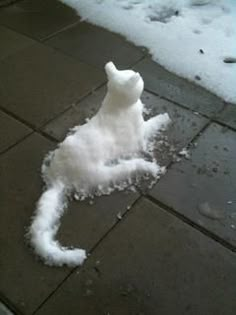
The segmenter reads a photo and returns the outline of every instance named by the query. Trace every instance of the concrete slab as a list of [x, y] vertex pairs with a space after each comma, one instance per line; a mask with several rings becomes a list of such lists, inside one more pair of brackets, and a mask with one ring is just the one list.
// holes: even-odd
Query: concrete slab
[[0, 57], [0, 61], [9, 56], [22, 49], [35, 43], [33, 40], [25, 36], [15, 32], [3, 26], [0, 26], [0, 40], [1, 44]]
[[135, 66], [135, 69], [139, 71], [143, 74], [146, 89], [151, 91], [170, 100], [186, 106], [194, 111], [202, 113], [210, 117], [214, 116], [220, 110], [223, 108], [223, 101], [214, 95], [197, 85], [175, 75], [166, 70], [162, 67], [147, 57]]
[[1, 111], [0, 112], [0, 135], [1, 133], [0, 142], [0, 154], [22, 139], [27, 135], [32, 132], [32, 130], [17, 120], [8, 115]]
[[224, 110], [218, 115], [217, 119], [218, 121], [223, 123], [232, 128], [236, 129], [236, 104], [227, 104]]
[[159, 315], [172, 315], [221, 314], [233, 315], [236, 305], [235, 296], [236, 274], [236, 256], [231, 252], [186, 224], [164, 211], [148, 200], [143, 199], [131, 210], [128, 215], [98, 247], [82, 269], [74, 272], [41, 309], [35, 314], [40, 315], [62, 314], [111, 315], [134, 315], [138, 314]]
[[37, 0], [22, 0], [24, 1], [19, 1], [12, 5], [8, 7], [2, 8], [0, 10], [0, 18], [1, 24], [3, 24], [11, 29], [13, 29], [20, 33], [24, 34], [32, 38], [40, 40], [47, 37], [71, 24], [72, 24], [80, 20], [75, 11], [56, 0], [45, 1]]
[[79, 60], [103, 69], [105, 62], [112, 61], [120, 68], [126, 69], [136, 63], [143, 55], [142, 51], [125, 40], [125, 39], [118, 35], [110, 32], [102, 28], [84, 22], [76, 25], [64, 31], [47, 41], [46, 44], [50, 45]]
[[40, 44], [36, 44], [4, 60], [0, 65], [0, 104], [9, 111], [18, 116], [29, 124], [35, 127], [41, 126], [60, 113], [68, 108], [74, 103], [105, 81], [105, 77], [103, 73], [92, 67], [74, 60], [61, 54], [53, 49]]
[[45, 132], [59, 141], [62, 141], [65, 137], [69, 130], [75, 126], [84, 124], [87, 118], [93, 117], [100, 107], [103, 99], [106, 93], [106, 88], [104, 86], [93, 92], [88, 96], [81, 101], [77, 103], [79, 104], [74, 105], [69, 109], [47, 124], [43, 127], [43, 131]]
[[191, 152], [191, 159], [187, 161], [186, 160], [172, 166], [168, 172], [151, 191], [151, 196], [174, 209], [192, 221], [208, 230], [219, 238], [222, 239], [230, 245], [235, 247], [236, 243], [236, 168], [234, 163], [236, 154], [236, 133], [226, 128], [213, 123], [201, 136], [197, 141], [198, 145]]

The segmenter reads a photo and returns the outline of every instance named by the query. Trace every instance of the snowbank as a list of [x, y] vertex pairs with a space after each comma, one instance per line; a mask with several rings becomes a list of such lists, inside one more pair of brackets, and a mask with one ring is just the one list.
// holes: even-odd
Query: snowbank
[[77, 10], [82, 18], [94, 24], [105, 27], [110, 30], [121, 34], [137, 45], [141, 45], [148, 48], [154, 60], [169, 70], [179, 75], [191, 80], [204, 87], [225, 100], [229, 102], [236, 103], [236, 65], [235, 61], [236, 55], [236, 0], [230, 0], [147, 0], [60, 0]]

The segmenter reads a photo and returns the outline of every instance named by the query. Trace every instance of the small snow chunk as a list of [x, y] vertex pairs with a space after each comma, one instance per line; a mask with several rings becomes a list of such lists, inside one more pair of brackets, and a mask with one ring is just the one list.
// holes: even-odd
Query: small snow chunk
[[173, 161], [179, 163], [181, 160], [180, 156], [179, 158], [175, 153], [173, 156]]
[[160, 174], [163, 175], [167, 172], [167, 168], [164, 166], [163, 165], [160, 169]]
[[234, 202], [230, 200], [226, 202], [228, 203], [226, 204], [230, 205]]
[[186, 159], [190, 159], [190, 154], [188, 150], [186, 149], [188, 148], [184, 148], [178, 153], [181, 157], [182, 156]]
[[152, 111], [152, 109], [145, 106], [143, 108], [143, 114], [148, 115], [150, 115]]
[[121, 220], [122, 219], [122, 215], [120, 211], [116, 216], [118, 220]]
[[136, 187], [132, 185], [132, 186], [129, 187], [129, 190], [133, 192], [136, 192], [137, 191]]
[[76, 192], [73, 197], [74, 197], [75, 200], [79, 200], [80, 199], [78, 194]]

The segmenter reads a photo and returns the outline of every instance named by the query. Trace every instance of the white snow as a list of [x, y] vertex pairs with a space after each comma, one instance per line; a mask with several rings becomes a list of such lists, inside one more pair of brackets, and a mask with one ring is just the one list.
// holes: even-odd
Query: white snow
[[161, 114], [144, 121], [143, 116], [143, 105], [140, 98], [143, 91], [144, 83], [140, 74], [130, 70], [119, 71], [111, 61], [104, 66], [108, 77], [108, 84], [107, 93], [97, 114], [84, 125], [73, 128], [73, 134], [69, 134], [56, 150], [50, 153], [45, 159], [42, 169], [43, 177], [46, 183], [47, 189], [42, 195], [38, 203], [35, 215], [29, 231], [29, 236], [36, 253], [42, 257], [47, 264], [59, 266], [65, 264], [69, 266], [81, 265], [86, 257], [85, 251], [81, 249], [70, 249], [62, 247], [55, 239], [61, 217], [66, 206], [67, 196], [74, 195], [74, 199], [81, 200], [95, 195], [108, 194], [116, 189], [123, 190], [128, 186], [132, 189], [134, 183], [142, 176], [151, 175], [152, 184], [166, 169], [158, 165], [152, 154], [154, 137], [170, 124], [169, 114]]
[[[123, 35], [129, 40], [138, 45], [144, 46], [148, 48], [154, 60], [169, 70], [192, 81], [206, 88], [220, 97], [229, 102], [236, 103], [236, 65], [235, 61], [236, 55], [236, 0], [196, 0], [60, 0], [77, 10], [80, 16], [85, 20]], [[226, 63], [223, 61], [227, 59], [233, 63]]]
[[189, 150], [186, 149], [188, 148], [184, 148], [178, 153], [181, 157], [182, 156], [186, 159], [190, 159], [190, 154]]

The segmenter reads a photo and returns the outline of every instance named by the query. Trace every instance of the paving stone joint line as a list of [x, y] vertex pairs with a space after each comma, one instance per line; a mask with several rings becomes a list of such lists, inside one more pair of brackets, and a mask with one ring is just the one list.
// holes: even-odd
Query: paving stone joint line
[[[144, 196], [139, 195], [130, 206], [128, 210], [127, 208], [123, 215], [122, 216], [121, 221], [119, 218], [106, 232], [94, 245], [91, 249], [88, 254], [88, 259], [92, 254], [109, 235], [111, 235], [112, 231], [117, 228], [120, 223], [130, 214], [134, 207], [143, 197]], [[57, 286], [41, 304], [33, 311], [31, 315], [35, 315], [50, 299], [70, 277], [79, 269], [83, 268], [83, 266], [79, 267], [76, 267], [71, 270], [67, 275]]]
[[160, 207], [167, 212], [191, 227], [200, 232], [205, 236], [211, 239], [219, 244], [225, 248], [235, 253], [236, 252], [236, 248], [232, 245], [226, 241], [210, 231], [203, 227], [199, 225], [195, 222], [191, 220], [173, 208], [170, 207], [160, 201], [149, 195], [144, 196], [150, 201]]
[[16, 306], [10, 301], [0, 292], [0, 302], [1, 302], [11, 311], [13, 315], [25, 315], [19, 310], [18, 310]]

